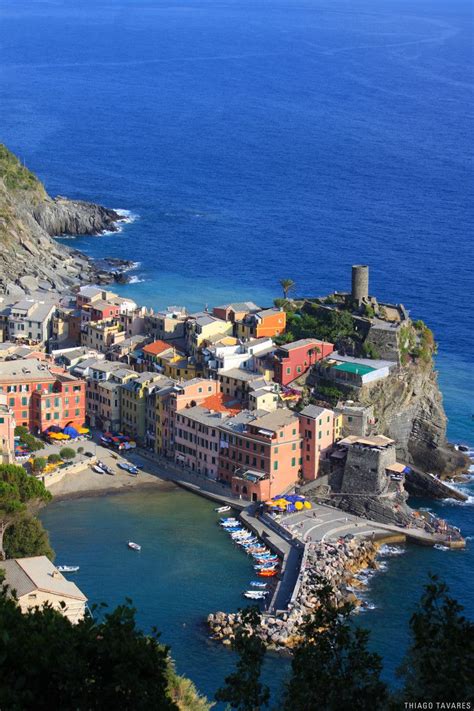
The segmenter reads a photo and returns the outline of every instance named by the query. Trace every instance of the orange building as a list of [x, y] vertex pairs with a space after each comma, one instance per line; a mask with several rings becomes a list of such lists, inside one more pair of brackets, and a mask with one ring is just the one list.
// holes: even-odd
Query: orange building
[[0, 394], [6, 395], [8, 407], [13, 411], [16, 424], [24, 426], [38, 435], [52, 425], [63, 427], [69, 423], [75, 426], [81, 426], [85, 419], [85, 382], [59, 370], [55, 371], [49, 368], [46, 363], [34, 359], [0, 362]]
[[301, 439], [298, 418], [296, 414], [287, 408], [279, 409], [256, 416], [255, 412], [244, 411], [233, 417], [226, 419], [219, 427], [221, 434], [219, 455], [218, 478], [231, 485], [233, 495], [251, 501], [263, 501], [282, 493], [291, 485], [297, 482], [301, 468]]
[[273, 337], [281, 334], [285, 331], [286, 323], [286, 312], [282, 310], [272, 308], [259, 311], [255, 313], [251, 313], [245, 316], [241, 322], [237, 324], [237, 335], [242, 338], [250, 338]]

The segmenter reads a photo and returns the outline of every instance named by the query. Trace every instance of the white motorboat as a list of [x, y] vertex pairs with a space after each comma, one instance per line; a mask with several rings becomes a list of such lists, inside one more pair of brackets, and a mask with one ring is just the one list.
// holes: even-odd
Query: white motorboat
[[231, 507], [227, 505], [228, 506], [223, 506], [215, 509], [216, 512], [219, 513], [223, 513], [227, 512], [231, 510]]
[[57, 566], [57, 570], [62, 573], [67, 572], [65, 573], [70, 573], [79, 571], [80, 567], [78, 566], [74, 566], [60, 565], [62, 566]]
[[103, 469], [98, 465], [97, 464], [92, 466], [93, 471], [94, 471], [99, 474], [103, 474], [105, 473]]
[[129, 541], [128, 544], [127, 544], [130, 549], [138, 551], [141, 551], [141, 545], [131, 541]]
[[251, 581], [250, 585], [253, 587], [257, 588], [264, 589], [267, 587], [267, 583], [262, 582], [258, 581]]
[[250, 599], [259, 600], [263, 600], [268, 593], [269, 595], [268, 591], [247, 591], [242, 594], [247, 598]]

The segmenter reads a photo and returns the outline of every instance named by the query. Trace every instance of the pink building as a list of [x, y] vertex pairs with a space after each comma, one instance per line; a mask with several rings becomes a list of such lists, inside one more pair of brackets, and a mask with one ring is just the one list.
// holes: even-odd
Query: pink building
[[10, 463], [14, 461], [14, 437], [15, 421], [13, 411], [7, 404], [7, 396], [0, 393], [0, 463]]
[[341, 437], [342, 421], [342, 416], [335, 414], [332, 410], [314, 405], [308, 405], [299, 413], [300, 425], [300, 430], [303, 442], [302, 455], [302, 471], [304, 480], [315, 480], [320, 473], [320, 462], [327, 458], [335, 442]]
[[182, 409], [176, 413], [175, 434], [175, 461], [189, 468], [213, 479], [217, 479], [220, 435], [218, 427], [227, 416], [232, 413], [212, 410], [201, 406]]
[[220, 385], [217, 381], [200, 378], [195, 378], [175, 385], [158, 394], [158, 416], [156, 446], [157, 452], [169, 457], [174, 456], [174, 443], [176, 419], [176, 412], [202, 404], [206, 399], [217, 395], [220, 391]]

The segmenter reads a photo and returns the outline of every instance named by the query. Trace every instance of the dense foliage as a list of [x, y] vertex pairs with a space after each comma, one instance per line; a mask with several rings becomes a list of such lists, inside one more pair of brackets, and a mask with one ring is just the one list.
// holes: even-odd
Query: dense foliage
[[7, 188], [15, 190], [18, 189], [26, 190], [31, 189], [37, 189], [44, 193], [44, 188], [38, 179], [24, 166], [21, 163], [17, 157], [7, 149], [5, 145], [0, 144], [0, 177], [4, 182]]
[[250, 607], [242, 612], [242, 621], [236, 631], [232, 646], [238, 655], [237, 667], [235, 672], [226, 677], [224, 686], [216, 692], [215, 697], [217, 701], [224, 702], [230, 705], [230, 707], [239, 711], [252, 711], [267, 704], [270, 696], [268, 687], [264, 686], [260, 680], [261, 671], [265, 653], [265, 645], [255, 632], [261, 619], [257, 609]]
[[333, 601], [332, 589], [324, 584], [317, 591], [321, 605], [314, 615], [307, 619], [304, 629], [302, 642], [295, 648], [292, 663], [292, 676], [286, 687], [282, 708], [286, 711], [303, 711], [320, 708], [326, 711], [351, 711], [356, 708], [360, 711], [368, 711], [384, 708], [388, 698], [388, 689], [381, 679], [382, 661], [378, 655], [368, 650], [368, 632], [352, 623], [350, 616], [354, 606], [347, 604], [341, 607], [336, 607]]
[[[51, 495], [45, 488], [43, 483], [34, 477], [27, 474], [23, 467], [11, 464], [7, 465], [0, 465], [0, 558], [5, 557], [4, 540], [10, 527], [19, 522], [21, 517], [22, 524], [16, 528], [16, 534], [12, 534], [10, 545], [12, 550], [20, 549], [22, 545], [19, 537], [22, 531], [28, 534], [25, 546], [31, 552], [27, 555], [42, 555], [45, 548], [44, 539], [39, 534], [38, 527], [42, 527], [40, 522], [35, 520], [27, 510], [27, 505], [33, 502], [50, 500]], [[38, 541], [39, 545], [37, 552], [33, 545], [34, 541]], [[26, 524], [27, 519], [30, 519], [30, 525]]]
[[429, 700], [448, 699], [452, 701], [474, 701], [474, 623], [462, 616], [462, 606], [448, 594], [448, 587], [433, 575], [426, 588], [420, 602], [410, 621], [411, 637], [411, 644], [399, 672], [404, 681], [404, 700], [413, 702]]
[[50, 560], [54, 560], [54, 553], [50, 543], [48, 534], [39, 520], [35, 517], [27, 513], [16, 516], [11, 524], [5, 531], [3, 544], [5, 552], [7, 558], [17, 558], [42, 555], [47, 556]]
[[32, 452], [38, 451], [44, 448], [44, 444], [42, 441], [30, 434], [27, 428], [23, 426], [17, 426], [15, 429], [15, 436], [18, 436], [21, 443], [23, 444]]
[[76, 455], [76, 453], [74, 449], [70, 447], [64, 447], [59, 451], [60, 457], [64, 460], [69, 460], [73, 459]]
[[[381, 679], [382, 658], [369, 650], [369, 633], [354, 622], [352, 605], [335, 606], [333, 592], [320, 578], [313, 592], [320, 599], [320, 606], [316, 613], [306, 618], [301, 640], [294, 650], [290, 677], [285, 686], [283, 697], [275, 707], [284, 711], [305, 711], [320, 709], [324, 711], [384, 711], [407, 708], [406, 703], [443, 701], [473, 703], [474, 696], [474, 624], [462, 615], [462, 607], [449, 596], [447, 586], [432, 577], [410, 622], [410, 646], [400, 670], [403, 686], [398, 691], [391, 691]], [[247, 617], [246, 629], [236, 637], [233, 647], [238, 654], [237, 671], [226, 678], [226, 686], [217, 692], [216, 699], [229, 702], [232, 708], [248, 711], [257, 709], [269, 701], [259, 680], [263, 658], [257, 636], [260, 623], [259, 615], [255, 612], [252, 617]]]
[[169, 661], [167, 648], [159, 643], [159, 636], [154, 629], [150, 635], [146, 635], [136, 627], [135, 610], [129, 603], [118, 607], [98, 621], [88, 617], [74, 625], [58, 612], [48, 607], [22, 614], [14, 601], [0, 592], [0, 708], [12, 711], [37, 710], [55, 708], [63, 711], [81, 709], [104, 709], [173, 711], [179, 708], [173, 701], [168, 690]]

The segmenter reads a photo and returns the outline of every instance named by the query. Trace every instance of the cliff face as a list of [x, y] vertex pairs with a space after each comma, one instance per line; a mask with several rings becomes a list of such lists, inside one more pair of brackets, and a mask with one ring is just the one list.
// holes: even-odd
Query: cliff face
[[449, 445], [446, 438], [447, 420], [437, 380], [437, 376], [432, 363], [418, 361], [405, 366], [387, 378], [361, 390], [359, 398], [363, 404], [373, 404], [376, 423], [373, 427], [373, 431], [390, 437], [397, 441], [397, 456], [400, 461], [413, 464], [423, 470], [439, 474], [452, 474], [466, 469], [466, 458]]
[[0, 292], [34, 291], [38, 288], [61, 290], [77, 283], [107, 280], [87, 257], [79, 252], [56, 242], [52, 237], [61, 234], [97, 234], [104, 230], [117, 230], [116, 224], [121, 218], [116, 212], [93, 204], [61, 198], [51, 199], [39, 180], [19, 162], [17, 158], [4, 146], [0, 144]]

